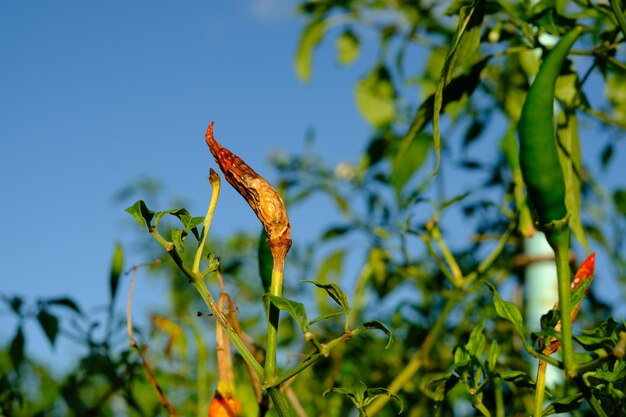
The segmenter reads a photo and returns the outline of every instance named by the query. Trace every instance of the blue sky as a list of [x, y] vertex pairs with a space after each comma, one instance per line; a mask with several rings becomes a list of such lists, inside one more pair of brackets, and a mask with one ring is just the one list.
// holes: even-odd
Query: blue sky
[[[115, 241], [136, 243], [136, 225], [113, 195], [142, 177], [162, 181], [166, 195], [186, 197], [195, 216], [204, 214], [209, 197], [208, 169], [215, 166], [204, 142], [204, 130], [213, 119], [217, 139], [271, 179], [267, 157], [275, 148], [291, 152], [300, 151], [308, 128], [315, 128], [315, 147], [331, 165], [354, 159], [361, 152], [370, 129], [359, 115], [353, 101], [353, 82], [371, 66], [374, 57], [366, 54], [351, 68], [338, 70], [332, 46], [328, 42], [315, 54], [313, 78], [309, 84], [300, 84], [293, 69], [294, 52], [303, 22], [294, 12], [296, 0], [210, 1], [175, 1], [89, 2], [74, 0], [51, 2], [9, 0], [0, 2], [0, 183], [4, 213], [0, 269], [1, 293], [26, 295], [27, 300], [68, 294], [88, 309], [106, 302], [109, 264]], [[223, 235], [239, 228], [259, 228], [253, 213], [230, 188], [224, 186], [211, 232]], [[312, 219], [310, 214], [324, 212], [317, 206], [292, 214], [292, 225], [301, 237], [314, 236], [316, 221], [323, 224], [327, 217]], [[142, 288], [135, 301], [137, 311], [157, 306], [164, 300], [159, 288]], [[29, 348], [42, 358], [51, 355], [44, 343], [40, 329], [30, 326]], [[0, 318], [0, 343], [5, 344], [12, 336], [15, 322], [4, 314]], [[144, 261], [131, 256], [138, 248], [128, 247], [129, 263]], [[62, 342], [56, 352], [72, 348]]]
[[[296, 1], [260, 0], [254, 1], [226, 1], [40, 2], [0, 1], [0, 185], [5, 213], [1, 249], [0, 275], [4, 294], [23, 294], [27, 300], [68, 294], [88, 308], [103, 304], [108, 295], [107, 279], [114, 243], [136, 235], [135, 224], [113, 197], [117, 191], [141, 178], [153, 178], [163, 183], [166, 195], [185, 196], [194, 215], [202, 215], [209, 198], [208, 169], [215, 166], [203, 139], [209, 121], [214, 120], [216, 137], [262, 173], [271, 175], [267, 159], [272, 150], [301, 151], [306, 130], [316, 128], [316, 148], [333, 150], [325, 153], [330, 164], [356, 157], [369, 130], [352, 102], [352, 86], [359, 68], [338, 72], [331, 50], [318, 56], [312, 84], [299, 83], [292, 65], [302, 21], [294, 13]], [[224, 234], [240, 228], [258, 227], [253, 214], [230, 188], [224, 187], [211, 232]], [[157, 305], [163, 300], [158, 289], [142, 289], [135, 300], [138, 309]], [[40, 330], [29, 326], [29, 349], [45, 357], [51, 353], [45, 348], [33, 349], [44, 341]], [[14, 321], [4, 314], [0, 318], [0, 343], [6, 343], [13, 335]], [[294, 226], [305, 230], [307, 221], [295, 219]], [[72, 348], [62, 343], [56, 351]]]

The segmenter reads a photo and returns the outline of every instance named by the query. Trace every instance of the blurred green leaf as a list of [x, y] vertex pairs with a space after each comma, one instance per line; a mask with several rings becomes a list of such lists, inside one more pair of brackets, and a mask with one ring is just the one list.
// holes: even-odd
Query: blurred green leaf
[[11, 359], [14, 369], [18, 369], [20, 364], [24, 361], [24, 352], [25, 340], [23, 330], [21, 325], [17, 327], [16, 333], [11, 342], [9, 348], [9, 355]]
[[440, 114], [444, 106], [444, 88], [455, 71], [460, 65], [465, 65], [469, 62], [475, 61], [477, 51], [480, 44], [480, 30], [484, 15], [483, 4], [483, 0], [474, 0], [471, 5], [460, 8], [458, 27], [445, 58], [440, 78], [435, 94], [433, 116], [433, 140], [436, 158], [436, 163], [434, 173], [438, 172], [440, 161], [440, 150], [441, 146], [440, 129]]
[[49, 341], [52, 346], [54, 346], [59, 329], [59, 321], [57, 317], [51, 314], [48, 311], [41, 309], [37, 315], [37, 319], [41, 327]]
[[72, 310], [77, 313], [82, 314], [82, 311], [76, 302], [70, 298], [64, 297], [59, 297], [61, 298], [56, 298], [48, 299], [44, 302], [48, 305], [58, 305], [66, 307]]
[[311, 76], [312, 70], [313, 51], [322, 39], [326, 31], [327, 23], [325, 19], [317, 19], [309, 22], [309, 23], [303, 31], [299, 41], [295, 59], [295, 65], [296, 73], [299, 79], [304, 82], [309, 81]]
[[122, 273], [124, 264], [124, 256], [122, 247], [119, 243], [115, 245], [114, 252], [111, 264], [110, 274], [109, 278], [110, 298], [112, 301], [115, 300], [118, 288], [120, 277]]
[[626, 216], [626, 190], [624, 189], [618, 189], [613, 192], [613, 201], [615, 205], [617, 210], [622, 216]]
[[396, 92], [389, 72], [383, 64], [377, 64], [374, 69], [357, 83], [355, 90], [355, 98], [357, 106], [362, 116], [372, 125], [377, 128], [381, 128], [386, 126], [393, 122], [396, 116], [395, 101]]
[[563, 170], [566, 188], [565, 202], [569, 218], [569, 224], [573, 234], [587, 252], [589, 252], [589, 247], [584, 229], [582, 224], [581, 213], [581, 182], [582, 162], [577, 120], [574, 112], [562, 112], [557, 115], [557, 134], [559, 154], [560, 159]]
[[391, 168], [391, 182], [396, 192], [396, 195], [400, 195], [407, 181], [420, 169], [427, 157], [432, 145], [432, 136], [423, 132], [412, 138], [404, 138], [393, 158]]
[[497, 363], [498, 358], [500, 351], [498, 342], [496, 340], [492, 340], [491, 343], [488, 355], [487, 362], [487, 369], [491, 372], [493, 372]]
[[476, 358], [479, 358], [482, 354], [486, 345], [486, 339], [483, 333], [485, 325], [484, 319], [476, 325], [472, 330], [470, 334], [468, 342], [465, 346], [469, 353], [471, 355]]
[[338, 38], [336, 44], [337, 56], [339, 64], [344, 65], [348, 65], [354, 62], [357, 58], [359, 54], [359, 40], [352, 30], [346, 28]]
[[303, 333], [306, 333], [308, 330], [308, 322], [306, 312], [304, 306], [300, 303], [286, 298], [273, 295], [269, 294], [265, 294], [264, 298], [268, 300], [279, 309], [286, 312], [293, 317]]

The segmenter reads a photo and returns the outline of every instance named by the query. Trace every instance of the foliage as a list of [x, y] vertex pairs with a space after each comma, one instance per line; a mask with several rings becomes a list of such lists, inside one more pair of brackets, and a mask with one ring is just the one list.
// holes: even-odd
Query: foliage
[[[592, 249], [611, 264], [601, 263], [595, 273], [623, 293], [626, 279], [623, 236], [626, 229], [626, 189], [604, 184], [626, 124], [625, 63], [623, 48], [626, 31], [621, 2], [506, 1], [330, 0], [301, 2], [299, 11], [306, 19], [295, 58], [296, 73], [303, 81], [316, 82], [312, 69], [316, 51], [332, 38], [340, 65], [359, 65], [363, 75], [354, 85], [355, 106], [372, 129], [359, 160], [332, 166], [311, 150], [295, 155], [279, 155], [272, 161], [279, 175], [278, 185], [288, 210], [320, 194], [332, 201], [341, 221], [323, 226], [314, 242], [299, 242], [297, 229], [293, 231], [294, 246], [289, 255], [285, 295], [272, 293], [272, 254], [262, 233], [234, 234], [223, 241], [205, 235], [211, 219], [191, 215], [186, 209], [151, 211], [142, 199], [127, 210], [161, 245], [148, 248], [145, 259], [161, 258], [160, 265], [150, 265], [169, 281], [171, 301], [141, 334], [142, 345], [149, 347], [159, 383], [181, 415], [206, 415], [219, 376], [208, 357], [213, 326], [228, 323], [209, 303], [218, 270], [234, 300], [242, 334], [230, 333], [240, 354], [234, 364], [242, 415], [259, 415], [267, 410], [269, 398], [256, 395], [254, 378], [246, 374], [246, 364], [262, 368], [269, 325], [264, 313], [272, 308], [282, 311], [277, 342], [278, 363], [271, 378], [259, 368], [257, 378], [267, 390], [283, 384], [292, 411], [298, 415], [333, 416], [360, 415], [550, 415], [563, 412], [578, 415], [625, 416], [626, 332], [591, 280], [572, 291], [573, 308], [582, 307], [573, 334], [575, 367], [543, 397], [544, 384], [529, 357], [539, 358], [547, 367], [565, 367], [558, 356], [545, 356], [546, 348], [564, 341], [559, 322], [569, 307], [546, 310], [539, 330], [531, 331], [522, 297], [525, 267], [538, 260], [524, 254], [527, 238], [536, 232], [532, 209], [528, 206], [515, 133], [530, 84], [555, 41], [578, 25], [586, 28], [561, 70], [556, 86], [556, 135], [565, 182], [573, 264], [577, 267]], [[103, 318], [84, 315], [84, 308], [68, 298], [37, 300], [31, 305], [19, 296], [4, 296], [3, 303], [19, 320], [12, 340], [0, 357], [0, 415], [113, 415], [121, 409], [130, 416], [165, 415], [135, 354], [126, 345], [123, 318], [113, 307], [122, 274], [122, 251], [116, 248], [110, 280], [110, 301]], [[59, 378], [24, 355], [26, 321], [38, 323], [51, 345], [60, 337], [71, 337], [84, 345], [86, 354], [68, 374]], [[27, 389], [34, 383], [46, 390]]]

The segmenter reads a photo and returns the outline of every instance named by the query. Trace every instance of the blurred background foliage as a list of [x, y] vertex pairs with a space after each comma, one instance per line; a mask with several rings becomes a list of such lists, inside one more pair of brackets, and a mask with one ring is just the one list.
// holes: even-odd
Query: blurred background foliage
[[[356, 416], [352, 403], [342, 395], [322, 395], [329, 388], [385, 387], [403, 401], [403, 415], [529, 415], [533, 399], [533, 370], [514, 326], [498, 317], [486, 280], [523, 311], [523, 269], [533, 260], [524, 255], [525, 238], [533, 234], [517, 160], [516, 126], [526, 92], [544, 53], [558, 37], [579, 23], [590, 30], [575, 47], [570, 65], [556, 85], [560, 109], [574, 118], [559, 119], [559, 136], [575, 136], [583, 150], [573, 164], [578, 172], [569, 196], [575, 199], [572, 227], [576, 238], [572, 260], [577, 267], [591, 249], [607, 261], [597, 273], [612, 294], [623, 294], [626, 283], [624, 240], [626, 228], [626, 187], [608, 179], [620, 168], [613, 165], [626, 125], [626, 58], [624, 50], [623, 2], [529, 1], [328, 0], [301, 2], [297, 11], [306, 19], [295, 56], [295, 73], [304, 82], [313, 82], [316, 66], [331, 64], [314, 60], [316, 48], [333, 47], [341, 67], [372, 56], [368, 71], [354, 85], [354, 103], [371, 128], [371, 136], [361, 139], [362, 157], [333, 166], [326, 164], [323, 155], [333, 149], [316, 150], [313, 136], [301, 154], [274, 153], [272, 159], [287, 206], [293, 210], [320, 196], [329, 200], [336, 211], [314, 241], [302, 242], [294, 229], [294, 247], [288, 258], [285, 295], [305, 304], [309, 319], [337, 311], [325, 293], [299, 279], [339, 284], [351, 299], [350, 321], [380, 320], [393, 332], [395, 342], [386, 350], [384, 335], [370, 332], [341, 345], [289, 383], [294, 412], [302, 416]], [[0, 351], [0, 414], [7, 416], [166, 416], [150, 386], [137, 355], [129, 348], [118, 284], [132, 265], [122, 265], [120, 249], [115, 249], [108, 306], [93, 315], [70, 298], [29, 300], [18, 295], [3, 294], [4, 309], [19, 318], [12, 341]], [[138, 342], [147, 348], [158, 380], [180, 415], [206, 415], [216, 380], [214, 322], [191, 286], [156, 244], [137, 228], [148, 265], [138, 270], [169, 284], [169, 299], [147, 327], [135, 329]], [[250, 341], [262, 352], [264, 317], [258, 259], [263, 242], [257, 233], [238, 233], [208, 245], [221, 261], [221, 273], [238, 309], [237, 316]], [[53, 375], [48, 364], [35, 362], [24, 354], [25, 322], [36, 321], [52, 345], [59, 338], [69, 338], [87, 352], [65, 375]], [[615, 347], [624, 324], [610, 320], [610, 315], [624, 316], [623, 306], [608, 304], [606, 294], [593, 284], [575, 330]], [[616, 359], [589, 377], [607, 415], [623, 415], [626, 366]], [[309, 349], [294, 322], [284, 314], [280, 332], [280, 366], [294, 365]], [[590, 413], [577, 386], [563, 383], [552, 389], [552, 412], [570, 408], [573, 416]], [[247, 416], [259, 413], [242, 361], [236, 356], [237, 392]], [[322, 342], [344, 332], [341, 318], [316, 322], [311, 329]], [[395, 416], [401, 407], [394, 401], [385, 404], [377, 399], [370, 407], [370, 415]], [[135, 195], [159, 193], [151, 183], [123, 191]], [[441, 151], [441, 169], [435, 177], [435, 144]], [[591, 357], [598, 344], [580, 343]]]

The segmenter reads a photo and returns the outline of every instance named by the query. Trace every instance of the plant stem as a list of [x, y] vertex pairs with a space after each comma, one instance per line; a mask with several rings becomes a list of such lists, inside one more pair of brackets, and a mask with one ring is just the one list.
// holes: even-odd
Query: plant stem
[[272, 387], [267, 390], [270, 397], [271, 398], [278, 415], [282, 417], [289, 417], [290, 413], [286, 399], [284, 394], [279, 387]]
[[192, 271], [196, 275], [200, 270], [200, 263], [210, 225], [215, 211], [220, 189], [220, 176], [211, 168], [209, 177], [209, 181], [212, 188], [211, 200], [205, 217], [201, 240], [195, 254]]
[[[276, 377], [277, 371], [276, 361], [278, 326], [279, 326], [280, 310], [273, 304], [269, 301], [268, 306], [268, 323], [266, 341], [266, 355], [263, 376], [263, 381], [271, 381]], [[291, 241], [288, 237], [282, 238], [267, 239], [273, 258], [273, 264], [270, 288], [270, 294], [281, 298], [284, 278], [284, 268], [286, 255], [291, 245]], [[280, 390], [279, 386], [268, 388], [268, 393], [272, 400], [280, 417], [289, 416], [289, 412], [284, 394]]]
[[221, 325], [228, 337], [235, 346], [242, 357], [245, 361], [253, 370], [258, 377], [262, 378], [264, 370], [248, 349], [242, 339], [237, 334], [221, 311], [219, 309], [212, 296], [208, 290], [204, 282], [200, 277], [196, 277], [192, 283], [201, 296], [218, 322], [219, 325]]
[[547, 362], [540, 360], [539, 361], [537, 373], [537, 378], [535, 392], [535, 406], [534, 417], [541, 417], [542, 415], [544, 398], [545, 388], [545, 382], [547, 366]]
[[[280, 314], [280, 310], [270, 302], [268, 304], [268, 323], [266, 345], [266, 357], [264, 371], [265, 380], [271, 380], [276, 374], [276, 358], [277, 336]], [[270, 289], [270, 294], [279, 297], [282, 295], [282, 285], [284, 276], [282, 271], [276, 269], [276, 263], [275, 265], [272, 274]]]
[[566, 223], [564, 228], [557, 228], [546, 232], [546, 237], [555, 254], [555, 259], [557, 270], [558, 289], [560, 317], [562, 326], [561, 332], [562, 336], [563, 358], [566, 376], [570, 378], [576, 375], [574, 354], [573, 351], [570, 288], [569, 244], [570, 233]]

